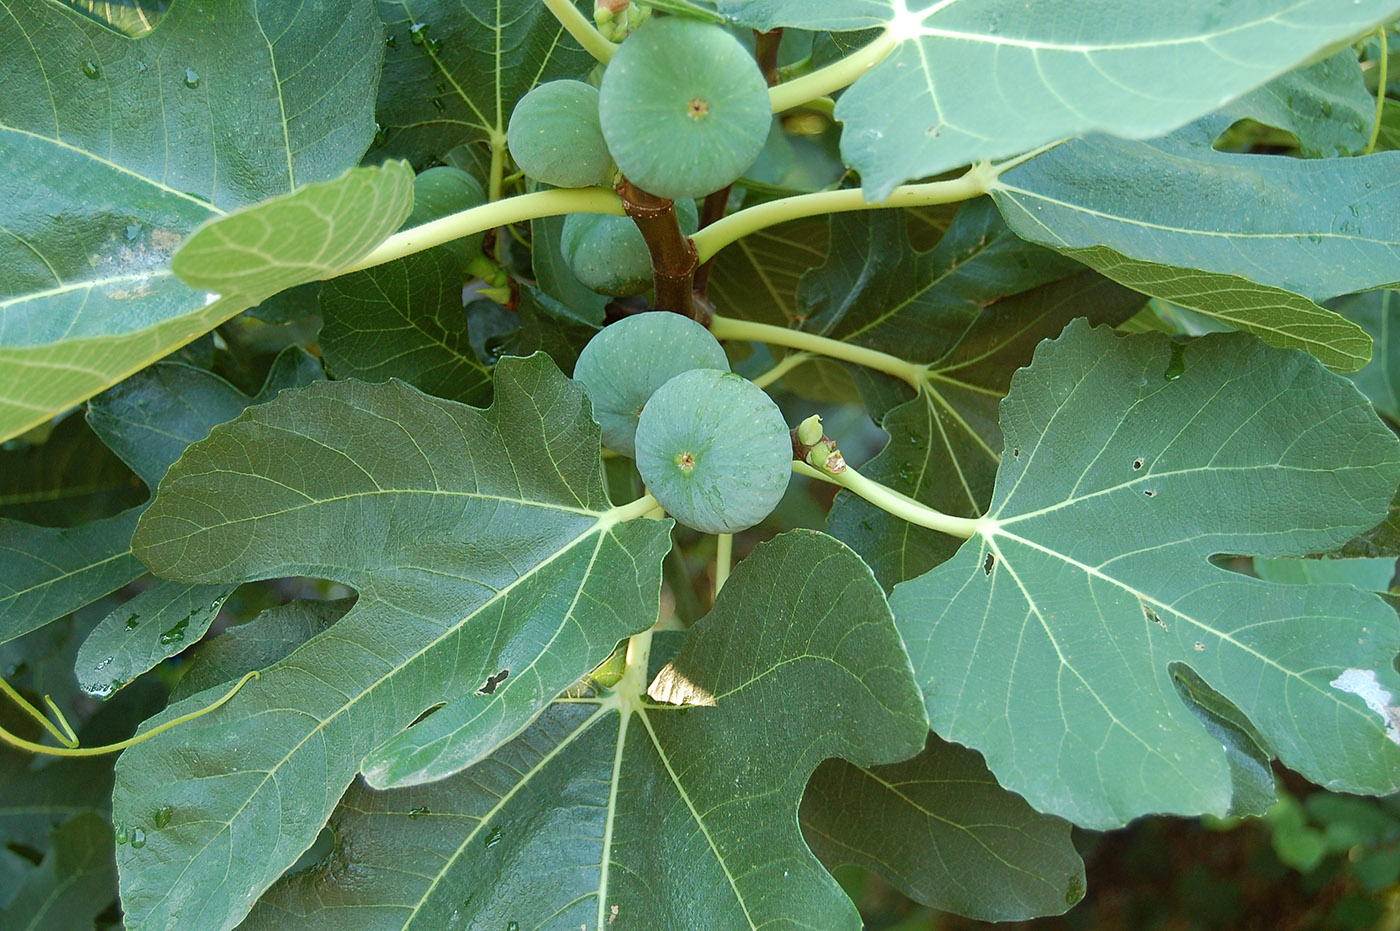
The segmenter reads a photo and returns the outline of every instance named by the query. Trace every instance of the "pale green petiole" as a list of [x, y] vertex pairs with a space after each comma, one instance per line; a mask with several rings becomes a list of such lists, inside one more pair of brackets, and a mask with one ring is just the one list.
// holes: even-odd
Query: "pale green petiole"
[[793, 80], [779, 84], [770, 90], [771, 109], [776, 113], [791, 109], [849, 86], [882, 60], [899, 44], [892, 31], [886, 30], [872, 42], [839, 60]]
[[716, 315], [711, 319], [710, 332], [719, 340], [742, 340], [760, 342], [795, 349], [861, 365], [899, 378], [917, 389], [924, 383], [927, 367], [901, 359], [890, 354], [803, 331]]
[[625, 216], [620, 197], [613, 190], [597, 187], [547, 190], [511, 197], [445, 216], [433, 221], [395, 233], [353, 265], [336, 271], [331, 277], [371, 268], [485, 230], [538, 218], [573, 213], [593, 213]]
[[[103, 755], [118, 752], [145, 741], [163, 732], [203, 716], [221, 707], [233, 698], [249, 680], [260, 678], [258, 670], [246, 674], [221, 697], [207, 706], [165, 722], [149, 730], [117, 743], [93, 747], [76, 747], [60, 735], [59, 739], [66, 745], [58, 747], [47, 746], [26, 740], [0, 728], [0, 742], [40, 755], [67, 757], [83, 757]], [[31, 705], [6, 685], [2, 691], [18, 703], [22, 709], [32, 716], [42, 717]], [[64, 720], [62, 725], [71, 735], [71, 729]]]
[[943, 513], [882, 484], [862, 476], [852, 467], [848, 466], [838, 473], [821, 470], [795, 459], [791, 465], [794, 473], [834, 484], [849, 490], [877, 507], [912, 524], [965, 539], [993, 529], [987, 518], [962, 518]]
[[732, 568], [732, 558], [733, 534], [722, 533], [716, 536], [716, 560], [713, 595], [716, 599], [727, 580]]
[[988, 163], [978, 163], [957, 179], [898, 186], [885, 201], [868, 202], [859, 188], [823, 191], [783, 198], [746, 208], [723, 218], [701, 230], [692, 237], [700, 262], [707, 261], [726, 246], [758, 230], [796, 219], [832, 213], [895, 207], [915, 207], [958, 202], [988, 193], [1002, 167], [995, 167]]
[[545, 5], [569, 34], [573, 38], [590, 54], [599, 61], [606, 64], [615, 52], [618, 46], [603, 36], [581, 11], [577, 9], [572, 0], [543, 0]]

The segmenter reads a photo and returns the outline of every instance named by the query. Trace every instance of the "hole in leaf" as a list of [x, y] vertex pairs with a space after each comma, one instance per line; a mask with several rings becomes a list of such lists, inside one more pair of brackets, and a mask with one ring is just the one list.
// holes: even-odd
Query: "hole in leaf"
[[1145, 617], [1148, 622], [1155, 624], [1165, 631], [1169, 629], [1167, 625], [1152, 607], [1145, 601], [1139, 601]]
[[1145, 460], [1141, 457], [1137, 457], [1133, 462], [1131, 467], [1135, 470], [1139, 470], [1143, 468], [1145, 464]]
[[1156, 490], [1150, 489], [1145, 489], [1143, 493], [1146, 497], [1151, 498], [1155, 498], [1157, 494]]
[[426, 710], [408, 726], [412, 727], [416, 726], [423, 721], [439, 710], [444, 707], [445, 703], [438, 703]]
[[37, 849], [25, 844], [13, 842], [6, 845], [6, 849], [18, 856], [30, 861], [36, 866], [43, 860], [43, 853]]
[[1186, 367], [1184, 359], [1185, 345], [1178, 342], [1173, 342], [1171, 359], [1164, 373], [1164, 379], [1168, 381], [1174, 380], [1184, 373]]
[[687, 105], [687, 115], [694, 120], [698, 120], [703, 118], [708, 115], [710, 108], [707, 100], [701, 97], [695, 97], [690, 100]]
[[510, 673], [509, 669], [503, 669], [496, 674], [489, 676], [483, 686], [478, 689], [478, 694], [482, 694], [489, 695], [494, 693], [499, 685], [506, 680]]
[[990, 576], [995, 565], [995, 556], [992, 552], [988, 552], [984, 561], [983, 567], [985, 576]]
[[1014, 459], [1019, 459], [1022, 451], [1018, 448], [1013, 448], [1012, 453]]

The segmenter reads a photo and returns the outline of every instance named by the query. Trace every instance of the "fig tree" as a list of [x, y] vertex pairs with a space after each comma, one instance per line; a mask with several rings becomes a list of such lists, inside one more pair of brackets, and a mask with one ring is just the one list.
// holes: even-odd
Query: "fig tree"
[[765, 144], [771, 121], [771, 104], [766, 83], [752, 55], [722, 27], [679, 17], [670, 17], [648, 21], [623, 42], [609, 64], [600, 86], [599, 113], [606, 143], [622, 174], [644, 190], [671, 199], [702, 197], [735, 181], [757, 156]]
[[790, 432], [779, 409], [763, 390], [737, 374], [713, 369], [694, 369], [673, 377], [654, 393], [642, 410], [635, 437], [637, 468], [651, 493], [668, 513], [685, 525], [706, 533], [732, 533], [760, 523], [779, 504], [790, 478], [792, 451]]
[[695, 368], [729, 370], [724, 350], [707, 329], [685, 316], [669, 312], [654, 311], [627, 317], [603, 329], [586, 344], [575, 366], [574, 378], [585, 385], [593, 402], [594, 415], [602, 427], [602, 440], [608, 447], [629, 456], [634, 456], [634, 438], [640, 413], [654, 392], [676, 375]]
[[612, 160], [601, 132], [598, 113], [599, 92], [589, 84], [571, 80], [558, 80], [539, 85], [530, 91], [517, 103], [508, 124], [507, 143], [511, 156], [526, 175], [539, 181], [560, 187], [581, 187], [605, 184], [612, 180]]
[[[600, 214], [570, 214], [563, 223], [560, 242], [562, 256], [574, 274], [586, 287], [604, 294], [621, 297], [642, 293], [653, 285], [653, 271], [650, 254], [643, 236], [631, 218]], [[698, 211], [692, 199], [677, 200], [675, 208], [682, 231], [688, 236], [696, 232], [698, 225]]]

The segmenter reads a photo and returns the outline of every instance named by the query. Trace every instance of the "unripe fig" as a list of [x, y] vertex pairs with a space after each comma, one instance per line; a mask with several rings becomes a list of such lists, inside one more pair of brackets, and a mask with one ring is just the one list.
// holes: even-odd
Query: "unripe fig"
[[526, 94], [517, 104], [509, 121], [507, 138], [510, 154], [524, 173], [535, 180], [560, 187], [583, 187], [609, 183], [612, 175], [612, 160], [601, 132], [598, 114], [598, 90], [580, 81], [560, 80], [539, 85]]
[[687, 526], [708, 533], [732, 533], [757, 524], [773, 511], [783, 496], [791, 474], [791, 436], [782, 414], [764, 391], [735, 373], [697, 368], [674, 377], [656, 391], [644, 406], [635, 437], [637, 468], [651, 493], [668, 513]]
[[756, 158], [767, 140], [772, 115], [768, 87], [752, 55], [731, 35], [719, 26], [678, 17], [650, 20], [623, 42], [609, 64], [601, 82], [599, 108], [603, 134], [617, 166], [629, 180], [650, 193], [673, 199], [702, 197], [735, 181]]
[[[653, 285], [653, 271], [650, 255], [644, 238], [631, 218], [599, 214], [571, 214], [566, 218], [561, 231], [560, 246], [562, 257], [579, 281], [592, 290], [618, 297], [632, 296], [648, 290]], [[698, 211], [692, 199], [676, 200], [675, 208], [682, 232], [688, 236], [694, 234], [698, 226]]]
[[584, 385], [592, 399], [594, 415], [602, 427], [602, 439], [606, 446], [628, 456], [634, 456], [634, 439], [640, 411], [656, 390], [677, 375], [694, 368], [729, 370], [724, 350], [706, 328], [678, 313], [653, 311], [626, 317], [604, 328], [586, 344], [575, 366], [574, 377]]

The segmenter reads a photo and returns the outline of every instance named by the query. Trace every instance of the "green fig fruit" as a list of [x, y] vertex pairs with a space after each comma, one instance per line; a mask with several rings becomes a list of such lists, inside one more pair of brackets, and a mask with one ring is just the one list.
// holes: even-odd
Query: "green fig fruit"
[[634, 438], [640, 412], [653, 393], [676, 375], [694, 368], [729, 370], [724, 350], [707, 329], [690, 319], [677, 313], [655, 311], [629, 316], [604, 328], [586, 344], [575, 366], [574, 377], [584, 385], [592, 399], [594, 414], [601, 426], [604, 445], [628, 456], [634, 456]]
[[621, 172], [636, 185], [653, 194], [674, 199], [702, 197], [735, 181], [757, 156], [766, 142], [772, 117], [768, 87], [752, 55], [722, 27], [679, 17], [669, 17], [649, 21], [623, 42], [609, 64], [600, 86], [599, 114], [606, 143]]
[[636, 465], [648, 488], [664, 509], [681, 523], [706, 533], [733, 533], [759, 523], [778, 506], [790, 479], [792, 452], [790, 431], [779, 409], [763, 390], [737, 374], [711, 369], [694, 369], [673, 377], [656, 391], [644, 406], [635, 435]]
[[598, 114], [598, 90], [581, 81], [561, 80], [538, 85], [517, 102], [508, 124], [507, 143], [511, 156], [526, 175], [544, 183], [560, 187], [582, 187], [606, 184], [611, 181], [613, 164], [601, 131]]
[[[592, 290], [617, 297], [624, 297], [642, 293], [653, 286], [653, 271], [650, 254], [643, 236], [631, 218], [600, 214], [571, 214], [565, 220], [561, 230], [560, 247], [562, 257], [579, 281]], [[676, 200], [675, 210], [683, 233], [688, 236], [694, 234], [698, 226], [698, 211], [693, 200]]]

